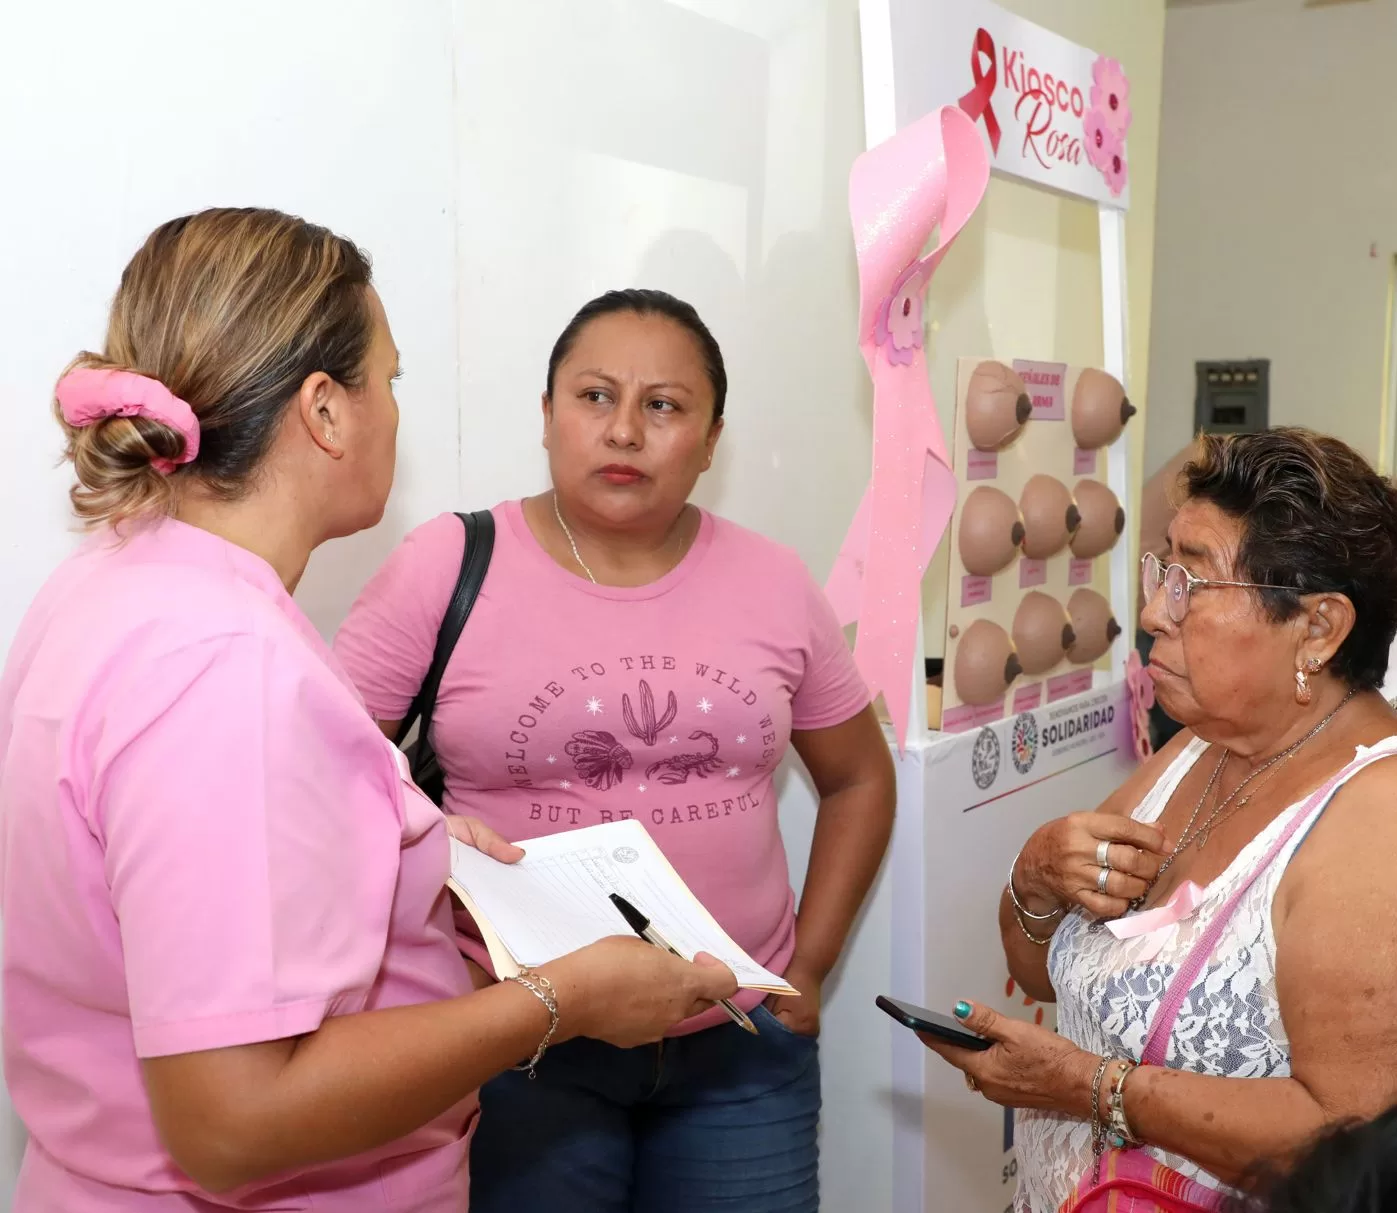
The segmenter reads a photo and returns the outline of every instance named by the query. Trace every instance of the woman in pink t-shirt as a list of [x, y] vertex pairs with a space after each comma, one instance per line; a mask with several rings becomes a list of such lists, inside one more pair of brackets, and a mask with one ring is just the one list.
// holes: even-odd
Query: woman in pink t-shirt
[[[505, 1074], [482, 1089], [482, 1125], [472, 1160], [474, 1208], [490, 1213], [700, 1210], [739, 1204], [750, 1212], [817, 1209], [818, 1033], [820, 993], [886, 848], [894, 805], [891, 757], [832, 610], [795, 554], [687, 502], [722, 433], [726, 378], [718, 345], [691, 307], [658, 291], [621, 291], [588, 303], [561, 334], [551, 356], [542, 409], [553, 491], [494, 508], [497, 536], [488, 575], [441, 684], [431, 736], [445, 773], [447, 809], [474, 814], [511, 841], [631, 817], [643, 823], [690, 886], [738, 944], [802, 993], [758, 1008], [762, 995], [745, 990], [737, 999], [761, 1029], [755, 1039], [712, 1010], [681, 1026], [663, 1046], [627, 1049], [576, 1041], [549, 1053], [533, 1082]], [[364, 592], [336, 640], [336, 651], [390, 737], [424, 679], [463, 555], [464, 527], [449, 513], [413, 531]], [[797, 915], [777, 820], [775, 773], [790, 745], [801, 756], [820, 796], [812, 855]], [[489, 966], [483, 944], [467, 936], [462, 946], [479, 966]]]
[[[5, 1079], [29, 1137], [13, 1206], [17, 1213], [154, 1213], [221, 1208], [461, 1213], [467, 1202], [466, 1154], [481, 1081], [586, 1032], [625, 1046], [650, 1040], [736, 986], [722, 965], [689, 965], [634, 939], [613, 939], [476, 994], [453, 939], [446, 818], [410, 784], [344, 673], [290, 596], [315, 546], [379, 521], [394, 473], [397, 353], [363, 253], [332, 233], [270, 210], [217, 210], [161, 226], [127, 266], [113, 305], [104, 354], [83, 354], [58, 386], [56, 404], [78, 480], [72, 502], [94, 534], [45, 584], [20, 627], [0, 682], [0, 850]], [[501, 859], [519, 853], [476, 822], [454, 820], [452, 832]]]

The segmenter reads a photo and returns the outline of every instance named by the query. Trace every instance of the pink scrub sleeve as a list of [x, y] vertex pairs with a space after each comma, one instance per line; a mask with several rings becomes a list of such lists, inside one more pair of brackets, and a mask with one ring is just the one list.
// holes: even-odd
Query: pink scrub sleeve
[[460, 570], [465, 544], [464, 524], [450, 512], [413, 529], [364, 588], [334, 640], [335, 654], [356, 684], [375, 720], [402, 720], [430, 667], [440, 626]]
[[802, 565], [799, 572], [803, 579], [809, 631], [809, 658], [804, 674], [792, 698], [792, 729], [799, 731], [817, 730], [845, 723], [864, 710], [871, 700], [866, 685], [858, 670], [832, 607], [821, 588], [810, 578]]
[[107, 879], [121, 944], [137, 1055], [151, 1057], [278, 1039], [314, 1030], [328, 1014], [360, 1010], [384, 956], [401, 846], [401, 792], [391, 753], [377, 733], [353, 727], [344, 686], [311, 653], [242, 633], [194, 644], [144, 663], [131, 676], [141, 687], [112, 686], [100, 721], [89, 804], [80, 807], [104, 848]]

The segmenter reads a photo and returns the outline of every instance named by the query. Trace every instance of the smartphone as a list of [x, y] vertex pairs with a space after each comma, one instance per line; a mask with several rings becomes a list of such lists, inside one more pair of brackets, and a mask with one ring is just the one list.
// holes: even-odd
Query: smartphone
[[967, 1030], [960, 1022], [949, 1016], [912, 1004], [899, 1001], [880, 994], [876, 999], [876, 1005], [890, 1016], [911, 1030], [933, 1036], [949, 1044], [975, 1051], [983, 1051], [991, 1048], [993, 1041]]

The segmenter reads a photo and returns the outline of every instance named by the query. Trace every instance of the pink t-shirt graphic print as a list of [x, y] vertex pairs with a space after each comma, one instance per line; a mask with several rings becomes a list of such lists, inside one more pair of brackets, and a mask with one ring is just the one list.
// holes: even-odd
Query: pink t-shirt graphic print
[[[447, 811], [477, 816], [513, 840], [629, 818], [641, 820], [682, 876], [733, 938], [760, 963], [781, 972], [793, 949], [794, 910], [772, 783], [793, 731], [840, 725], [864, 709], [869, 699], [829, 605], [796, 555], [743, 528], [705, 513], [692, 549], [672, 572], [650, 585], [632, 588], [596, 586], [562, 569], [536, 544], [517, 501], [496, 507], [497, 539], [488, 576], [443, 680], [432, 736], [447, 775]], [[378, 719], [402, 718], [425, 673], [461, 559], [465, 533], [458, 518], [446, 514], [413, 531], [366, 589], [336, 640], [337, 653]], [[484, 948], [467, 946], [482, 961]]]

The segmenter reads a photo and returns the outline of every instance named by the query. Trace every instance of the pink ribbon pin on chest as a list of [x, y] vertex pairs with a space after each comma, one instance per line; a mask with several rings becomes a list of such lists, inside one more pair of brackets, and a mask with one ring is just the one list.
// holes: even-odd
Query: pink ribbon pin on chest
[[1154, 960], [1175, 934], [1178, 924], [1194, 913], [1204, 899], [1204, 890], [1192, 880], [1180, 884], [1163, 904], [1127, 917], [1107, 922], [1105, 927], [1117, 940], [1126, 941], [1135, 939], [1140, 941], [1134, 953], [1134, 963], [1148, 963]]

